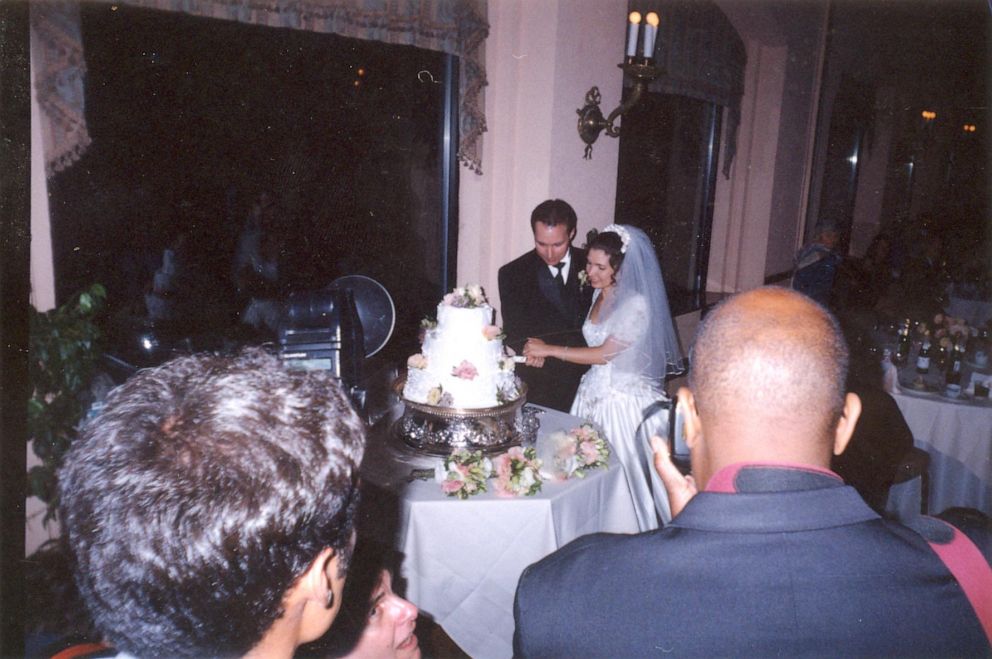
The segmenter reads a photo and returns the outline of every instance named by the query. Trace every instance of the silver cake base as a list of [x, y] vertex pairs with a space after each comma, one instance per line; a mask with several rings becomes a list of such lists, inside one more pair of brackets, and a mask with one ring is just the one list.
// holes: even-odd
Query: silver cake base
[[400, 377], [394, 385], [394, 389], [404, 403], [404, 413], [392, 424], [391, 433], [409, 446], [421, 452], [433, 455], [449, 455], [453, 450], [464, 449], [490, 454], [502, 452], [515, 445], [526, 445], [535, 443], [539, 423], [534, 413], [524, 409], [526, 398], [526, 384], [519, 382], [520, 397], [511, 402], [489, 408], [476, 409], [440, 407], [418, 403], [402, 398], [402, 394], [405, 377]]

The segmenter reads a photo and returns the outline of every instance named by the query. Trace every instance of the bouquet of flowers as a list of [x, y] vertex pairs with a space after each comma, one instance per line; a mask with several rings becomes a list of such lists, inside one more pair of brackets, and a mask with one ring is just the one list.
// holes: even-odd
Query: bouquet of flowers
[[434, 475], [435, 481], [441, 484], [443, 492], [447, 495], [465, 499], [476, 494], [487, 491], [486, 481], [493, 472], [493, 463], [479, 451], [471, 452], [463, 449], [455, 451], [436, 466]]
[[589, 470], [607, 466], [610, 454], [609, 446], [597, 428], [591, 424], [586, 423], [567, 432], [560, 431], [553, 433], [548, 439], [552, 475], [557, 478], [566, 479], [573, 477], [583, 478]]
[[494, 464], [496, 481], [495, 488], [497, 493], [503, 496], [532, 496], [541, 490], [542, 481], [540, 473], [541, 462], [537, 459], [535, 448], [512, 447], [505, 453], [497, 457]]

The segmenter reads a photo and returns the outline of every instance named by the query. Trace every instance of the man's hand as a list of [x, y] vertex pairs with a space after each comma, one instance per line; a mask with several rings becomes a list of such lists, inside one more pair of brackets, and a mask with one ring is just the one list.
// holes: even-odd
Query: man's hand
[[654, 467], [662, 481], [668, 494], [671, 513], [673, 517], [679, 514], [685, 506], [698, 492], [696, 485], [692, 476], [686, 476], [682, 474], [671, 460], [669, 449], [667, 442], [657, 436], [653, 436], [650, 440], [654, 455]]

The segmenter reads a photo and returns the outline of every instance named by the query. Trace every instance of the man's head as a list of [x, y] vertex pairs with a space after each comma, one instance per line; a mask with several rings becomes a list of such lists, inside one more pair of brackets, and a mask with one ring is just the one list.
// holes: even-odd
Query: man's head
[[577, 218], [574, 209], [565, 201], [558, 199], [551, 199], [543, 202], [536, 207], [531, 215], [531, 224], [535, 240], [535, 249], [544, 262], [551, 266], [560, 262], [567, 252], [570, 244], [576, 233]]
[[826, 310], [802, 295], [781, 287], [754, 290], [731, 298], [713, 310], [700, 326], [693, 348], [689, 390], [681, 389], [678, 396], [687, 414], [687, 436], [692, 452], [694, 474], [703, 485], [716, 470], [734, 462], [749, 461], [799, 462], [827, 467], [832, 452], [841, 453], [860, 412], [860, 403], [854, 394], [844, 395], [848, 350], [836, 321]]
[[837, 227], [831, 222], [827, 222], [818, 226], [816, 242], [820, 243], [829, 249], [835, 249], [839, 243], [840, 233]]
[[233, 358], [197, 356], [179, 358], [158, 368], [138, 373], [111, 394], [101, 415], [91, 422], [68, 455], [60, 476], [61, 517], [77, 564], [77, 582], [97, 627], [118, 649], [141, 657], [241, 655], [256, 645], [295, 600], [287, 595], [307, 589], [298, 610], [304, 635], [315, 637], [326, 631], [340, 604], [353, 533], [357, 471], [364, 449], [364, 427], [334, 380], [326, 373], [285, 370], [275, 358], [257, 349]]

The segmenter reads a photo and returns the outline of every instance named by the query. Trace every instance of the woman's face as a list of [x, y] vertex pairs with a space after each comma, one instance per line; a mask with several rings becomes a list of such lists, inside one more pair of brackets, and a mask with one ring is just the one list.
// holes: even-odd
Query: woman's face
[[391, 574], [384, 569], [373, 593], [367, 623], [357, 644], [350, 656], [366, 659], [419, 659], [421, 655], [417, 637], [414, 633], [418, 611], [416, 606], [395, 594], [391, 587]]
[[610, 264], [609, 256], [605, 251], [593, 248], [588, 251], [586, 270], [590, 285], [598, 289], [602, 289], [607, 288], [614, 283], [615, 270]]

